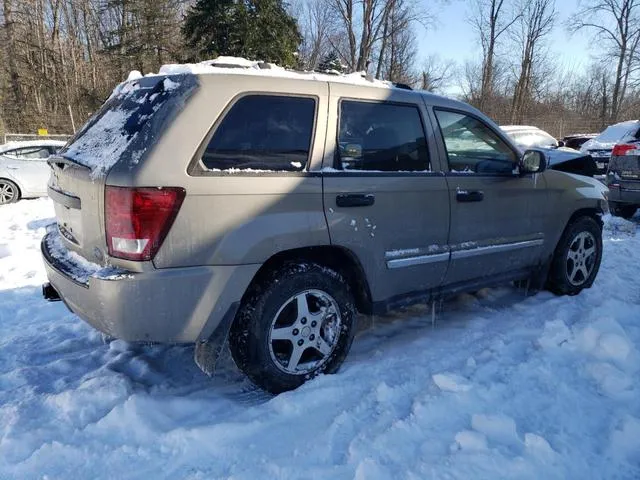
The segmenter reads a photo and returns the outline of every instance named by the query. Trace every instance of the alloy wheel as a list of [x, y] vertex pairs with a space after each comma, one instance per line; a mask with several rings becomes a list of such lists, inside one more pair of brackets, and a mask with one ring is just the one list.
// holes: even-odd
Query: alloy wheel
[[579, 286], [586, 282], [592, 273], [595, 266], [597, 255], [597, 245], [595, 237], [589, 231], [582, 231], [575, 236], [568, 249], [566, 262], [567, 266], [567, 276], [570, 283], [575, 286]]
[[340, 311], [336, 301], [327, 293], [320, 290], [310, 289], [297, 294], [291, 297], [281, 306], [272, 322], [269, 337], [269, 345], [271, 357], [277, 367], [285, 373], [296, 375], [307, 373], [320, 367], [329, 359], [337, 344], [342, 325]]
[[15, 191], [14, 186], [10, 184], [5, 182], [0, 182], [0, 204], [5, 204], [10, 203], [13, 199], [15, 195]]

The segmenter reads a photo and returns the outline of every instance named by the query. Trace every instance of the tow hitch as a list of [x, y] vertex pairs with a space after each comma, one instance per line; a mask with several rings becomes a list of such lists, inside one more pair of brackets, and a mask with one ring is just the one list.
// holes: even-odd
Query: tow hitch
[[45, 299], [50, 302], [61, 301], [61, 299], [58, 293], [54, 287], [48, 282], [42, 285], [42, 294]]

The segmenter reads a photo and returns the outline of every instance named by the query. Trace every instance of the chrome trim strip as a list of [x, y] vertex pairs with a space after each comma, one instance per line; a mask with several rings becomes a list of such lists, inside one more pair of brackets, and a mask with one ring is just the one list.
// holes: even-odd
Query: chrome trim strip
[[524, 241], [518, 242], [487, 246], [455, 251], [450, 252], [452, 260], [471, 257], [480, 255], [496, 253], [540, 246], [544, 244], [544, 239], [537, 239], [535, 240]]
[[444, 261], [448, 261], [450, 257], [449, 251], [444, 253], [435, 254], [429, 255], [424, 255], [412, 257], [390, 260], [386, 261], [388, 269], [393, 269], [406, 267], [418, 265], [434, 263]]

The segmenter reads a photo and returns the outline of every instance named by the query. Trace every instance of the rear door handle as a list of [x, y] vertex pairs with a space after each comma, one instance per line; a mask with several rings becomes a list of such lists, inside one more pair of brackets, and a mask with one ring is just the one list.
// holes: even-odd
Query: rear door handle
[[456, 198], [458, 202], [466, 203], [469, 202], [478, 202], [482, 201], [484, 197], [484, 193], [481, 191], [470, 191], [458, 189], [456, 193]]
[[362, 207], [374, 205], [375, 201], [375, 194], [341, 194], [336, 196], [336, 205], [339, 207]]

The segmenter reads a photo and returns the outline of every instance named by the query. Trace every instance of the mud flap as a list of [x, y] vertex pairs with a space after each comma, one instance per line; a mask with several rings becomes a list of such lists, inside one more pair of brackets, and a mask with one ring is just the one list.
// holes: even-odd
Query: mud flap
[[236, 302], [229, 309], [216, 329], [209, 339], [197, 342], [194, 351], [194, 360], [196, 364], [206, 375], [210, 376], [214, 375], [217, 363], [224, 349], [227, 345], [229, 332], [239, 306]]

